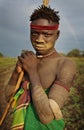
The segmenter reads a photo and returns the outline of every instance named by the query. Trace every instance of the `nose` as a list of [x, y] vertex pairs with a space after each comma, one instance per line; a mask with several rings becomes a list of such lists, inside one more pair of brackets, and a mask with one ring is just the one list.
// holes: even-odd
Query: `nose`
[[43, 35], [40, 34], [36, 40], [37, 43], [44, 43]]

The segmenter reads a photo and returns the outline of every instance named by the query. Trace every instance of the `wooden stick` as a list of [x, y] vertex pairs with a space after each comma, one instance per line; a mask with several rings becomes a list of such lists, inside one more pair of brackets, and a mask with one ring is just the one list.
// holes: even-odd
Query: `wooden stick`
[[12, 103], [14, 99], [14, 96], [19, 88], [21, 82], [23, 77], [24, 73], [25, 72], [21, 71], [19, 77], [19, 78], [15, 87], [14, 91], [10, 100], [5, 110], [4, 114], [3, 114], [1, 119], [0, 122], [0, 126], [1, 126], [4, 120], [5, 119], [8, 112]]
[[43, 4], [46, 8], [48, 6], [49, 2], [49, 0], [43, 0]]

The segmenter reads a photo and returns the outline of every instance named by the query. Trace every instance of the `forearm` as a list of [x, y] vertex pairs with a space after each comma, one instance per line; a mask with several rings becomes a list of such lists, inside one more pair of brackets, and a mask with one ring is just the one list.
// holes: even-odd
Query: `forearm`
[[19, 73], [18, 74], [17, 69], [16, 66], [14, 70], [8, 83], [10, 85], [16, 85], [18, 79]]
[[34, 73], [30, 75], [31, 86], [31, 90], [33, 103], [35, 107], [37, 113], [42, 123], [46, 124], [51, 122], [52, 121], [54, 117], [50, 107], [49, 101], [47, 96], [44, 90], [40, 81], [39, 76], [37, 72], [34, 72]]
[[8, 83], [5, 88], [5, 92], [6, 100], [9, 101], [10, 97], [11, 97], [13, 92], [15, 88], [15, 86], [17, 82], [19, 74], [18, 73], [16, 70], [16, 68], [15, 68], [11, 76], [11, 78], [10, 78]]

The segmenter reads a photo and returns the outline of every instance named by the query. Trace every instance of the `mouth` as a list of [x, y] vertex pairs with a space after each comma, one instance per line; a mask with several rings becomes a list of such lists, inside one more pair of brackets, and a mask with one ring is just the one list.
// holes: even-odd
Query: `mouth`
[[43, 52], [44, 51], [46, 47], [46, 43], [39, 43], [33, 42], [33, 46], [35, 50], [40, 52], [41, 50]]
[[45, 45], [41, 44], [37, 44], [36, 43], [35, 48], [41, 50], [45, 49]]
[[35, 49], [39, 51], [43, 51], [44, 49], [44, 47], [36, 46], [35, 45]]
[[34, 47], [40, 48], [44, 48], [44, 45], [37, 45]]

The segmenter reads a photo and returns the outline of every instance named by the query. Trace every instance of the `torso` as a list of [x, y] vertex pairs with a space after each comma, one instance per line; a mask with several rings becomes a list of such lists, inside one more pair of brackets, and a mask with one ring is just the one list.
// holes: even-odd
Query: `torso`
[[56, 79], [58, 75], [60, 70], [59, 71], [60, 67], [61, 65], [62, 67], [63, 61], [66, 59], [62, 56], [53, 56], [55, 57], [45, 58], [40, 60], [38, 64], [38, 70], [41, 82], [44, 89], [46, 89], [51, 86]]
[[[38, 68], [38, 72], [42, 86], [45, 90], [46, 89], [50, 87], [51, 87], [54, 82], [55, 81], [59, 79], [58, 76], [59, 78], [60, 74], [62, 75], [64, 73], [61, 73], [61, 70], [65, 69], [64, 66], [65, 68], [64, 64], [68, 62], [69, 61], [70, 61], [69, 64], [71, 62], [70, 59], [60, 55], [61, 54], [55, 53], [54, 54], [48, 57], [42, 58], [38, 58], [38, 62], [37, 66]], [[73, 68], [70, 70], [69, 69], [70, 73], [72, 71], [74, 71]], [[29, 79], [28, 76], [27, 74], [27, 79]], [[64, 81], [66, 78], [65, 76], [65, 78]]]

